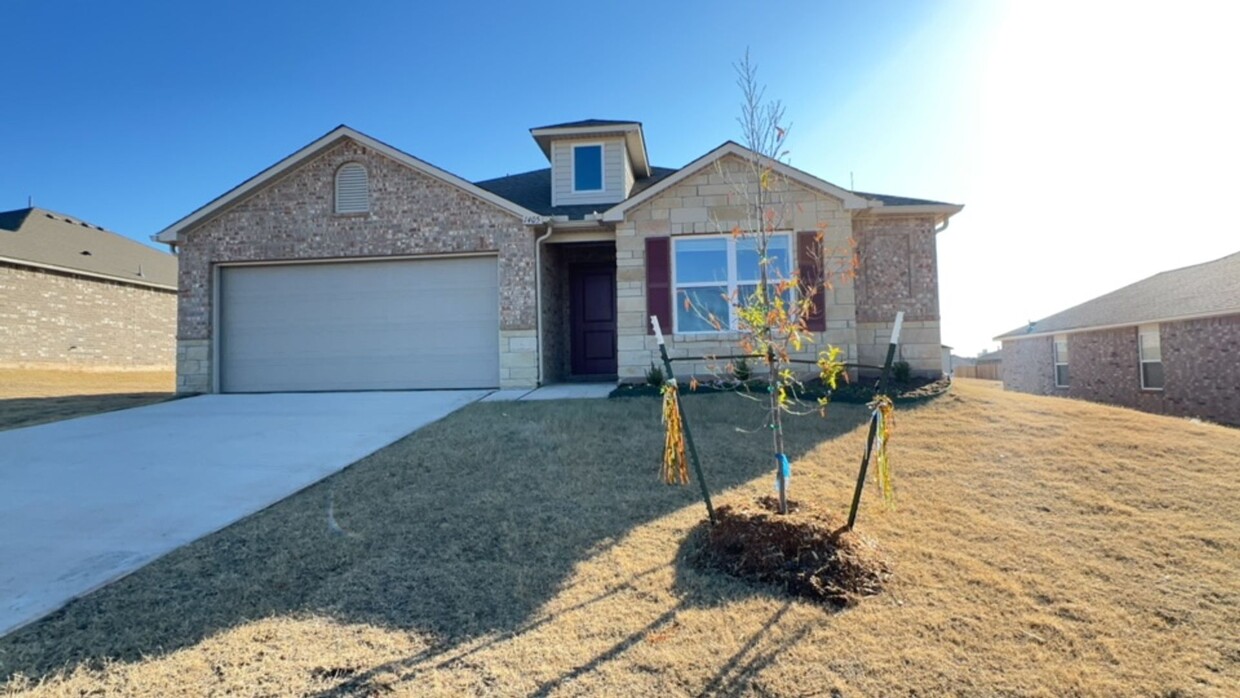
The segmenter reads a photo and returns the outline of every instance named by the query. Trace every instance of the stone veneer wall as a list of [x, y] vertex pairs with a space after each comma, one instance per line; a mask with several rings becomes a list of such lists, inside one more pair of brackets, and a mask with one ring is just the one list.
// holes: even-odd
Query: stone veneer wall
[[78, 368], [167, 370], [174, 365], [176, 292], [30, 267], [0, 264], [0, 365], [47, 368]]
[[[645, 239], [650, 237], [729, 233], [734, 226], [746, 227], [744, 200], [736, 195], [732, 183], [749, 171], [745, 162], [731, 155], [708, 166], [634, 209], [616, 229], [619, 376], [622, 381], [641, 382], [652, 362], [658, 364], [659, 356], [654, 338], [647, 333], [648, 323], [645, 283]], [[826, 270], [851, 270], [852, 217], [839, 200], [778, 178], [771, 188], [773, 206], [783, 212], [783, 224], [777, 227], [793, 232], [819, 230], [819, 223], [826, 223], [822, 252]], [[828, 344], [840, 346], [850, 358], [858, 354], [854, 280], [835, 274], [826, 299], [826, 333], [817, 333], [817, 344], [800, 353], [798, 358], [812, 358]], [[674, 357], [734, 354], [737, 350], [733, 335], [672, 335], [672, 328], [664, 327], [670, 355]], [[676, 365], [678, 372], [706, 376], [723, 368], [706, 362]]]
[[914, 374], [938, 377], [942, 372], [942, 366], [935, 224], [932, 216], [867, 215], [854, 218], [853, 227], [859, 258], [856, 283], [859, 361], [864, 364], [881, 365], [885, 359], [896, 312], [905, 312], [898, 358], [909, 363]]
[[1072, 333], [1068, 334], [1070, 384], [1068, 388], [1054, 388], [1051, 336], [1009, 340], [1003, 342], [1003, 381], [1006, 389], [1045, 395], [1060, 395], [1133, 408], [1148, 412], [1200, 418], [1231, 425], [1240, 425], [1240, 314], [1220, 317], [1162, 323], [1159, 331], [1165, 378], [1164, 390], [1145, 390], [1141, 388], [1136, 326]]
[[[534, 387], [537, 370], [535, 342], [534, 237], [515, 215], [447, 183], [424, 174], [348, 139], [331, 147], [210, 218], [181, 233], [179, 310], [178, 315], [178, 390], [182, 392], [210, 392], [214, 359], [210, 354], [214, 265], [231, 262], [300, 260], [488, 252], [498, 253], [500, 284], [500, 375], [502, 387]], [[337, 169], [349, 161], [364, 164], [369, 176], [371, 211], [363, 214], [334, 214], [334, 180]]]

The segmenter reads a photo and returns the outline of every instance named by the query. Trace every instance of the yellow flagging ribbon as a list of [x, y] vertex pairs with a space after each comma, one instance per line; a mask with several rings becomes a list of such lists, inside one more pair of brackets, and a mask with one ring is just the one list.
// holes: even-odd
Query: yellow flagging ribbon
[[666, 430], [661, 476], [666, 484], [688, 484], [689, 480], [683, 425], [679, 405], [678, 386], [674, 380], [669, 380], [662, 388], [663, 403], [662, 420]]
[[891, 470], [887, 448], [891, 432], [894, 426], [894, 406], [889, 396], [881, 395], [867, 406], [874, 411], [873, 418], [877, 420], [875, 452], [876, 460], [875, 477], [882, 492], [885, 503], [890, 507], [894, 507], [894, 491]]

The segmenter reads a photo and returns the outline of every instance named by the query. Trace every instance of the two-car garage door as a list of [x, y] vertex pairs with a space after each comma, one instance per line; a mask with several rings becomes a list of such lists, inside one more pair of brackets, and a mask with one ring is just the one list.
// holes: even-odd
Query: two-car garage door
[[496, 257], [464, 257], [458, 258], [222, 267], [220, 275], [220, 389], [225, 392], [477, 388], [497, 387], [499, 380], [498, 274]]

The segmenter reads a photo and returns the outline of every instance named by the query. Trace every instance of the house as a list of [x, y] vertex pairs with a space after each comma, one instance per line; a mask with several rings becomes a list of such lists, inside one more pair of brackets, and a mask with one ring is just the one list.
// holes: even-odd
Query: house
[[997, 337], [1003, 344], [1003, 381], [1006, 389], [1038, 394], [1068, 396], [1164, 414], [1197, 417], [1226, 424], [1240, 425], [1240, 252], [1217, 260], [1161, 273]]
[[[641, 381], [658, 355], [647, 318], [659, 315], [674, 356], [734, 353], [727, 326], [718, 331], [677, 299], [694, 293], [706, 303], [749, 282], [745, 244], [727, 233], [739, 216], [727, 182], [743, 176], [750, 151], [728, 141], [678, 170], [652, 166], [640, 122], [589, 120], [530, 129], [550, 167], [472, 183], [346, 126], [340, 126], [161, 231], [155, 238], [179, 250], [178, 390], [183, 392], [528, 387], [565, 380]], [[841, 279], [817, 302], [813, 323], [823, 341], [842, 346], [854, 362], [881, 363], [896, 310], [905, 310], [903, 357], [915, 372], [937, 375], [941, 370], [935, 235], [961, 206], [850, 191], [774, 161], [775, 194], [790, 214], [776, 241], [785, 271], [819, 253], [847, 266], [856, 251], [860, 263], [855, 279]]]
[[30, 368], [171, 369], [175, 361], [175, 340], [177, 259], [172, 255], [75, 218], [57, 212], [32, 207], [0, 213], [0, 366]]

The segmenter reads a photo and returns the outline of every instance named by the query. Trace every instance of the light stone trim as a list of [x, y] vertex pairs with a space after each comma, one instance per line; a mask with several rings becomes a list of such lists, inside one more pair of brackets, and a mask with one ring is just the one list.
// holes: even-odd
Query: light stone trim
[[[727, 196], [735, 190], [713, 165], [702, 169], [629, 210], [616, 228], [619, 377], [623, 382], [643, 381], [651, 362], [658, 363], [659, 356], [654, 338], [646, 334], [648, 325], [646, 292], [645, 238], [654, 237], [726, 233], [737, 221], [739, 207]], [[819, 230], [819, 223], [825, 223], [823, 250], [828, 270], [851, 265], [852, 214], [841, 201], [791, 180], [784, 180], [775, 188], [786, 214], [787, 230]], [[856, 294], [852, 278], [836, 278], [827, 294], [827, 331], [814, 333], [814, 341], [794, 358], [812, 360], [829, 345], [840, 347], [852, 361], [859, 351], [856, 328]], [[669, 336], [668, 351], [674, 357], [739, 354], [737, 333]], [[707, 377], [710, 372], [707, 362], [677, 363], [677, 371]], [[733, 173], [743, 171], [737, 162], [725, 160], [721, 166]]]
[[525, 388], [538, 388], [538, 364], [537, 335], [535, 330], [501, 330], [500, 335], [500, 389]]
[[177, 339], [176, 360], [177, 366], [176, 389], [177, 394], [212, 393], [212, 371], [211, 340], [207, 339]]

